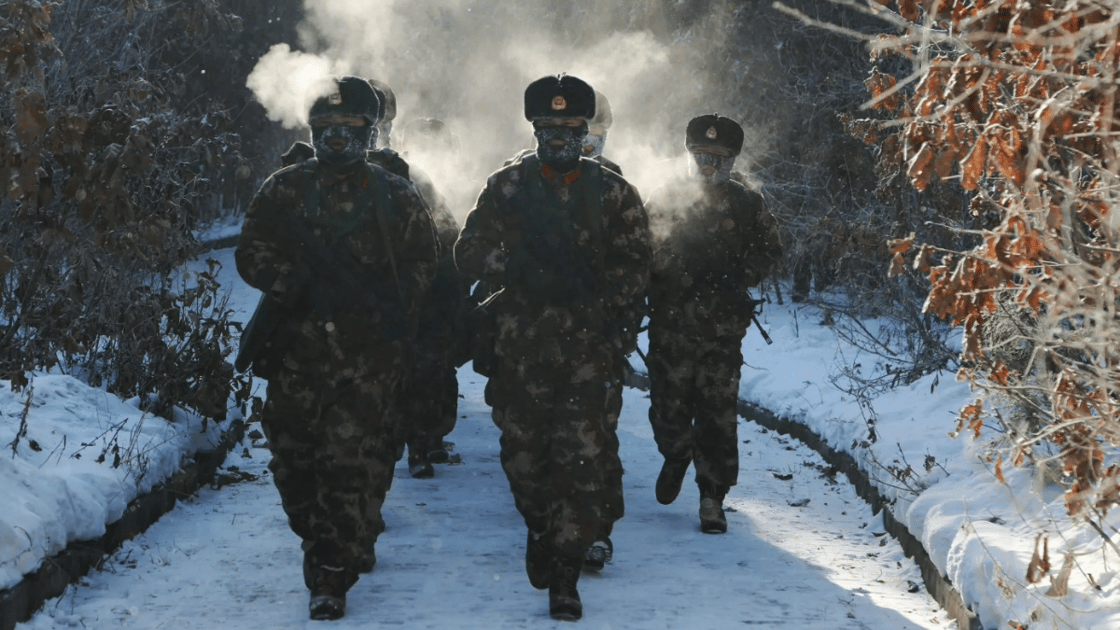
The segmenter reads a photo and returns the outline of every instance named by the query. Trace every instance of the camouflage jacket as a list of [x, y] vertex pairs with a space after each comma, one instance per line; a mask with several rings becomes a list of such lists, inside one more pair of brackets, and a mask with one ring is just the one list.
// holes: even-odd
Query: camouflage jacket
[[[578, 169], [564, 176], [554, 173], [533, 156], [528, 156], [491, 174], [455, 245], [455, 262], [463, 275], [503, 289], [497, 303], [500, 321], [498, 339], [500, 355], [503, 336], [518, 335], [518, 329], [533, 330], [554, 337], [577, 331], [620, 334], [609, 329], [643, 296], [648, 285], [651, 249], [648, 219], [638, 192], [625, 179], [590, 159], [582, 158]], [[565, 287], [564, 294], [548, 294], [548, 287]], [[528, 277], [541, 282], [517, 281]]]
[[[314, 357], [336, 346], [356, 352], [382, 340], [401, 340], [401, 330], [415, 330], [419, 304], [432, 279], [438, 263], [435, 230], [425, 204], [410, 183], [378, 167], [363, 163], [338, 168], [310, 160], [279, 170], [266, 180], [247, 210], [235, 256], [239, 272], [246, 283], [270, 295], [281, 305], [284, 316], [274, 334], [274, 351]], [[337, 269], [343, 267], [360, 272], [362, 303], [338, 300], [338, 291], [323, 290], [339, 279]], [[330, 269], [320, 260], [324, 252], [341, 265]]]
[[651, 328], [660, 326], [704, 337], [743, 336], [750, 321], [745, 302], [748, 288], [759, 285], [781, 257], [781, 244], [777, 225], [759, 194], [734, 181], [709, 186], [689, 178], [660, 188], [651, 197], [649, 204], [651, 230], [654, 235], [654, 253], [649, 300]]

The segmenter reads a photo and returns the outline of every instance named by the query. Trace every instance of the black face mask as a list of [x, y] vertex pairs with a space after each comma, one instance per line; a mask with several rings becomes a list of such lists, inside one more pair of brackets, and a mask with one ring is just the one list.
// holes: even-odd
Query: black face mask
[[697, 173], [702, 180], [707, 183], [721, 183], [729, 180], [735, 158], [730, 156], [722, 156], [711, 153], [703, 152], [693, 152], [692, 156], [695, 162], [697, 169]]
[[[541, 162], [559, 172], [568, 172], [575, 168], [582, 153], [584, 139], [588, 132], [586, 123], [579, 127], [555, 126], [534, 126], [534, 134], [537, 140], [537, 146], [536, 153]], [[555, 147], [550, 144], [555, 141], [563, 141], [563, 146]]]
[[[350, 125], [326, 125], [312, 128], [312, 143], [315, 149], [316, 157], [323, 162], [336, 165], [348, 164], [365, 158], [367, 151], [375, 137], [373, 128], [369, 125], [356, 126]], [[331, 147], [330, 142], [336, 139], [342, 139], [346, 145], [337, 150]]]

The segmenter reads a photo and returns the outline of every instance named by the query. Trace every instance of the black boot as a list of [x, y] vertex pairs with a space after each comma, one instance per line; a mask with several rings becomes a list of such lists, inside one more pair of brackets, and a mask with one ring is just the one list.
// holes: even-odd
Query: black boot
[[429, 459], [428, 449], [423, 447], [414, 448], [409, 446], [408, 465], [410, 475], [414, 478], [430, 478], [434, 477], [434, 469]]
[[582, 616], [582, 605], [577, 587], [582, 562], [582, 558], [557, 557], [553, 565], [553, 578], [549, 590], [550, 617], [557, 620], [572, 621], [579, 620]]
[[671, 504], [678, 496], [686, 473], [691, 460], [687, 459], [666, 459], [661, 470], [656, 482], [655, 490], [657, 501], [665, 506]]
[[548, 588], [553, 579], [553, 552], [551, 546], [545, 538], [544, 534], [536, 534], [530, 530], [527, 537], [525, 562], [527, 575], [532, 586], [539, 590]]
[[609, 537], [605, 534], [601, 533], [596, 540], [588, 550], [583, 563], [583, 568], [587, 570], [596, 572], [600, 571], [604, 568], [605, 564], [610, 563], [613, 557], [613, 545]]
[[336, 620], [342, 618], [345, 613], [345, 595], [338, 596], [320, 593], [318, 594], [313, 592], [309, 604], [310, 620]]
[[446, 464], [450, 462], [450, 451], [454, 445], [441, 439], [436, 439], [428, 446], [428, 455], [429, 461], [433, 464]]
[[301, 546], [304, 552], [303, 571], [305, 582], [310, 591], [309, 613], [312, 620], [337, 620], [345, 615], [346, 593], [353, 580], [349, 580], [344, 567], [328, 566], [314, 560], [311, 553], [314, 543], [306, 539]]
[[305, 581], [311, 589], [311, 595], [309, 605], [310, 620], [337, 620], [345, 615], [345, 589], [333, 579], [339, 571], [333, 568], [316, 566], [305, 556], [303, 569]]

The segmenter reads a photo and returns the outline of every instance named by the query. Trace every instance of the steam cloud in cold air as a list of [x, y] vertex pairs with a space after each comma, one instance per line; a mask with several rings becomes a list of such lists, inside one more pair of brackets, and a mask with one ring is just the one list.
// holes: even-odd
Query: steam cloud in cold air
[[[489, 174], [520, 149], [533, 147], [532, 127], [523, 117], [523, 90], [533, 79], [562, 72], [581, 77], [609, 98], [614, 118], [604, 154], [619, 164], [644, 197], [669, 175], [684, 170], [683, 127], [692, 116], [717, 110], [718, 104], [706, 102], [702, 71], [691, 66], [705, 57], [697, 42], [712, 43], [716, 36], [709, 32], [695, 43], [669, 45], [645, 30], [610, 31], [598, 15], [624, 15], [635, 0], [612, 0], [594, 3], [573, 3], [565, 16], [557, 15], [556, 3], [540, 0], [511, 3], [483, 0], [306, 0], [300, 42], [272, 47], [249, 76], [248, 85], [273, 119], [290, 128], [303, 125], [306, 117], [306, 86], [322, 74], [352, 74], [381, 80], [391, 86], [398, 100], [390, 146], [429, 173], [461, 222]], [[424, 152], [404, 134], [410, 120], [425, 117], [442, 119], [461, 142], [461, 151]], [[668, 4], [646, 1], [646, 7]]]

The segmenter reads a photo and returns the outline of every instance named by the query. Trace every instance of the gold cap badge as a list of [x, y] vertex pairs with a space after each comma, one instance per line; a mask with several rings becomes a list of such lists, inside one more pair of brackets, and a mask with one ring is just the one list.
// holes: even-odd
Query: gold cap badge
[[556, 111], [563, 110], [567, 108], [567, 104], [565, 99], [563, 96], [557, 95], [552, 100], [551, 105], [551, 109]]
[[331, 105], [338, 105], [342, 104], [342, 97], [340, 91], [335, 91], [328, 96], [328, 100]]
[[714, 141], [717, 137], [717, 132], [714, 126], [707, 129], [705, 136], [709, 139]]

